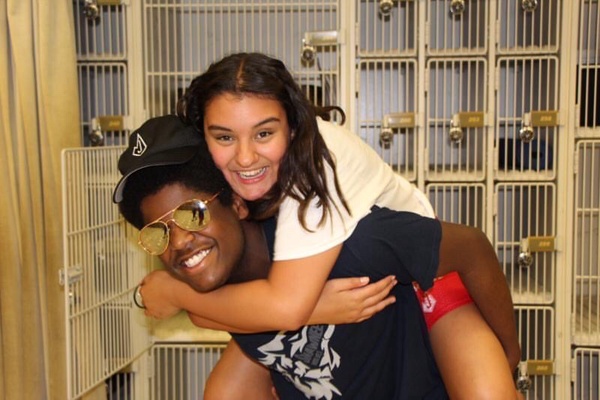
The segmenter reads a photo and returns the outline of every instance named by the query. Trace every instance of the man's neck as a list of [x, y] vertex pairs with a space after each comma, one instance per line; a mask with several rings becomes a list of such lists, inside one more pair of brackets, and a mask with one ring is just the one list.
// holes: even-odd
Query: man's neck
[[227, 283], [237, 283], [251, 280], [267, 278], [271, 263], [270, 256], [266, 238], [261, 224], [247, 221], [241, 221], [241, 223], [245, 238], [244, 251], [242, 258], [236, 269], [232, 273]]

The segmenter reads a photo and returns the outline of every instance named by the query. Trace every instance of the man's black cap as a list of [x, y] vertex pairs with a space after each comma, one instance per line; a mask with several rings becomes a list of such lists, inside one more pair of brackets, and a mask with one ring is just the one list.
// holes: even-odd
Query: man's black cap
[[118, 203], [123, 200], [123, 191], [129, 177], [134, 173], [146, 167], [182, 164], [188, 161], [196, 154], [202, 141], [201, 134], [190, 125], [185, 124], [178, 116], [168, 115], [150, 119], [130, 135], [128, 148], [121, 155], [118, 162], [118, 168], [123, 176], [117, 185], [113, 193], [113, 202]]

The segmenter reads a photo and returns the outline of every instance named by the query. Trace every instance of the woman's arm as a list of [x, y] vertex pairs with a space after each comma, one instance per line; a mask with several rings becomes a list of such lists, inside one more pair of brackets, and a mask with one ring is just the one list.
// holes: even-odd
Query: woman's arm
[[[228, 285], [206, 294], [205, 306], [200, 310], [190, 310], [197, 315], [200, 311], [209, 319], [230, 326], [249, 331], [295, 330], [306, 324], [315, 307], [330, 272], [340, 252], [341, 244], [318, 255], [300, 259], [274, 262], [270, 270], [268, 278], [239, 284]], [[175, 292], [173, 303], [181, 308], [194, 302], [185, 295], [189, 292]]]
[[389, 276], [369, 285], [369, 278], [340, 278], [327, 281], [316, 306], [307, 324], [338, 324], [357, 323], [368, 319], [396, 301], [395, 297], [388, 294], [398, 282], [395, 276]]
[[[389, 305], [395, 303], [395, 297], [388, 295], [397, 282], [394, 276], [390, 276], [369, 285], [368, 278], [361, 278], [357, 277], [328, 280], [320, 296], [316, 307], [307, 324], [340, 324], [360, 322], [369, 318]], [[162, 269], [151, 273], [145, 278], [142, 290], [147, 315], [160, 319], [170, 317], [182, 310], [170, 303], [172, 293], [184, 293], [191, 303], [183, 308], [193, 323], [200, 327], [239, 333], [251, 333], [247, 330], [243, 330], [208, 319], [203, 311], [206, 306], [205, 299], [206, 295], [195, 291], [187, 284], [174, 278]], [[195, 314], [191, 309], [200, 312]]]
[[469, 293], [486, 321], [492, 329], [500, 341], [509, 361], [510, 367], [514, 370], [520, 359], [520, 348], [518, 340], [513, 305], [509, 288], [495, 252], [487, 237], [481, 230], [468, 226], [442, 222], [442, 238], [440, 250], [440, 265], [438, 271], [438, 277], [452, 271], [457, 271]]
[[[168, 296], [168, 303], [180, 309], [185, 309], [194, 314], [201, 315], [210, 320], [245, 331], [254, 332], [276, 330], [295, 330], [306, 324], [315, 307], [330, 272], [339, 254], [342, 245], [340, 244], [322, 253], [301, 259], [274, 262], [270, 270], [268, 278], [239, 284], [231, 284], [202, 295], [203, 301], [198, 303], [194, 290], [163, 290], [163, 300]], [[157, 316], [153, 310], [156, 303], [148, 293], [149, 282], [143, 280], [141, 291], [148, 315]]]
[[[390, 276], [368, 285], [368, 278], [340, 278], [327, 281], [316, 306], [307, 324], [342, 324], [362, 322], [395, 302], [395, 297], [389, 295], [390, 291], [398, 283], [394, 276]], [[189, 319], [197, 326], [212, 329], [238, 333], [253, 333], [246, 331], [242, 331], [235, 327], [227, 326], [205, 318], [200, 315], [193, 314], [188, 312]]]

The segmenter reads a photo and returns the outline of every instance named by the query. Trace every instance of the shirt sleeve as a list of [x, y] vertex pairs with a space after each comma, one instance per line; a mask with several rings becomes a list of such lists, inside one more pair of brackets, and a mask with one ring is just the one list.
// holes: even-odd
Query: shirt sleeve
[[[298, 217], [298, 202], [288, 197], [284, 199], [279, 209], [274, 254], [274, 260], [285, 260], [303, 258], [321, 253], [345, 241], [352, 233], [359, 221], [370, 212], [371, 207], [375, 205], [399, 211], [407, 211], [427, 216], [433, 217], [433, 210], [425, 195], [411, 183], [396, 173], [381, 159], [379, 155], [358, 136], [344, 127], [318, 119], [319, 130], [336, 163], [336, 170], [341, 190], [351, 212], [347, 213], [335, 191], [331, 190], [334, 204], [331, 214], [326, 217], [322, 225], [318, 224], [323, 211], [314, 198], [309, 206], [306, 217], [308, 230], [303, 228]], [[334, 188], [333, 171], [326, 167], [328, 188]]]

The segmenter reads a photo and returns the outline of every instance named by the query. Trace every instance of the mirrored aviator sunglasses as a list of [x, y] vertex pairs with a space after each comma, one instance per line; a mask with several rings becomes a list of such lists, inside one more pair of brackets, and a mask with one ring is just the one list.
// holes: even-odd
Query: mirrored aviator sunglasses
[[[170, 229], [168, 223], [172, 222], [180, 228], [188, 231], [195, 232], [199, 231], [205, 228], [210, 221], [210, 213], [207, 205], [216, 198], [222, 192], [219, 191], [209, 199], [205, 201], [196, 199], [189, 200], [182, 203], [174, 209], [166, 213], [155, 221], [148, 224], [140, 230], [138, 242], [145, 251], [152, 255], [160, 255], [164, 253], [169, 245], [170, 237]], [[171, 218], [165, 221], [162, 219], [172, 214]]]

